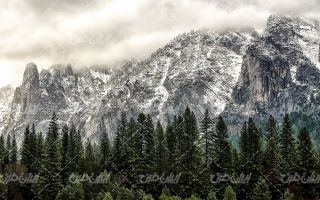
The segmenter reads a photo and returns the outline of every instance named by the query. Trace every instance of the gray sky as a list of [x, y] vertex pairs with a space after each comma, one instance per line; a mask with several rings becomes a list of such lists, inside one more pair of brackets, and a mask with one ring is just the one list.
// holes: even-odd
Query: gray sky
[[89, 66], [95, 64], [106, 64], [111, 65], [117, 62], [132, 58], [141, 59], [148, 57], [153, 51], [162, 46], [180, 33], [196, 29], [205, 29], [216, 30], [231, 27], [236, 28], [252, 26], [260, 29], [264, 27], [267, 17], [271, 14], [275, 14], [316, 17], [320, 17], [320, 0], [192, 0], [50, 0], [0, 0], [0, 86], [12, 83], [20, 83], [25, 65], [33, 60], [40, 68], [49, 66], [56, 63], [70, 63], [74, 66]]

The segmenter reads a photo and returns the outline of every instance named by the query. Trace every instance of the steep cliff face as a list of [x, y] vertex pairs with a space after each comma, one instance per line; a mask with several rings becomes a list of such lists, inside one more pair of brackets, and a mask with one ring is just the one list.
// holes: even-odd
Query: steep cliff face
[[229, 31], [221, 33], [213, 33], [201, 31], [195, 31], [180, 35], [154, 53], [146, 61], [134, 61], [128, 62], [116, 69], [105, 69], [92, 68], [79, 72], [75, 72], [70, 65], [56, 65], [38, 73], [37, 66], [28, 63], [21, 86], [10, 92], [13, 97], [12, 104], [5, 109], [0, 126], [3, 134], [17, 133], [21, 136], [26, 125], [34, 122], [45, 134], [52, 112], [57, 112], [61, 123], [76, 124], [81, 131], [85, 139], [96, 140], [101, 129], [106, 129], [112, 139], [121, 110], [125, 112], [131, 117], [136, 117], [140, 111], [151, 114], [154, 120], [160, 120], [164, 123], [176, 115], [182, 114], [187, 105], [195, 112], [198, 119], [202, 118], [206, 108], [215, 117], [222, 112], [229, 124], [235, 127], [236, 133], [240, 124], [250, 116], [263, 120], [269, 113], [280, 119], [285, 112], [293, 112], [314, 117], [319, 117], [320, 93], [319, 33], [320, 29], [317, 21], [275, 16], [271, 16], [268, 20], [264, 32], [258, 33], [253, 30]]
[[225, 105], [231, 98], [232, 89], [235, 85], [240, 72], [243, 54], [252, 37], [251, 30], [235, 32], [229, 31], [224, 33], [194, 32], [180, 35], [155, 53], [148, 59], [142, 62], [134, 61], [126, 63], [118, 70], [90, 70], [74, 73], [71, 66], [56, 65], [46, 70], [42, 70], [39, 76], [36, 66], [28, 63], [22, 85], [16, 89], [11, 112], [11, 117], [5, 127], [4, 133], [20, 132], [22, 135], [23, 127], [27, 124], [34, 123], [45, 133], [52, 112], [57, 112], [61, 123], [73, 123], [78, 125], [85, 137], [94, 139], [98, 137], [99, 129], [106, 128], [112, 138], [121, 111], [127, 112], [129, 116], [136, 117], [139, 112], [150, 113], [155, 121], [159, 119], [165, 123], [168, 119], [172, 119], [174, 115], [182, 114], [187, 105], [201, 118], [206, 108], [215, 115], [223, 111]]
[[320, 78], [319, 62], [318, 60], [319, 52], [318, 48], [320, 37], [320, 30], [316, 21], [307, 21], [297, 18], [291, 18], [275, 16], [271, 16], [268, 20], [266, 28], [263, 34], [255, 40], [249, 46], [244, 56], [239, 80], [232, 94], [233, 100], [225, 110], [225, 115], [229, 117], [236, 124], [242, 121], [249, 116], [255, 116], [258, 118], [265, 118], [267, 114], [272, 114], [279, 118], [286, 112], [297, 112], [306, 111], [309, 116], [316, 118], [320, 115], [316, 110], [308, 108], [318, 105]]
[[37, 67], [34, 63], [29, 63], [26, 67], [26, 69], [24, 73], [23, 80], [21, 87], [16, 92], [17, 96], [14, 98], [16, 102], [22, 106], [22, 111], [25, 112], [35, 112], [35, 107], [39, 102], [40, 98], [40, 88], [39, 75]]

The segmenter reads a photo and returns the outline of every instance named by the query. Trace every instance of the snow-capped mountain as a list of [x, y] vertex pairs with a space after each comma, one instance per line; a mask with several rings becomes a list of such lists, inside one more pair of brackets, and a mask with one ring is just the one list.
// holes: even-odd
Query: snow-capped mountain
[[267, 114], [272, 114], [278, 119], [282, 117], [285, 112], [298, 114], [301, 118], [307, 116], [319, 121], [320, 91], [319, 45], [320, 37], [320, 32], [319, 21], [303, 20], [299, 18], [292, 18], [275, 16], [271, 16], [268, 20], [265, 31], [253, 40], [245, 53], [238, 82], [232, 94], [233, 100], [229, 103], [224, 112], [231, 123], [238, 124], [250, 116], [254, 116], [263, 120]]
[[[53, 111], [57, 112], [61, 123], [72, 123], [77, 124], [85, 138], [96, 140], [102, 128], [106, 128], [112, 139], [121, 110], [127, 112], [129, 116], [136, 117], [140, 111], [151, 114], [154, 120], [160, 120], [164, 123], [175, 115], [182, 114], [186, 106], [190, 107], [200, 120], [206, 108], [214, 116], [223, 113], [231, 124], [242, 121], [250, 115], [254, 115], [259, 111], [262, 117], [270, 110], [278, 116], [297, 107], [306, 102], [311, 102], [315, 105], [320, 105], [319, 92], [320, 65], [319, 60], [319, 22], [294, 18], [271, 16], [268, 20], [265, 31], [261, 34], [251, 29], [216, 33], [204, 31], [194, 31], [180, 35], [154, 53], [146, 61], [134, 61], [128, 62], [116, 69], [96, 69], [92, 68], [79, 72], [74, 72], [71, 66], [56, 65], [39, 72], [36, 65], [32, 63], [27, 65], [23, 80], [22, 85], [14, 90], [8, 89], [7, 95], [2, 95], [2, 88], [0, 102], [1, 113], [0, 128], [3, 134], [16, 133], [21, 136], [27, 124], [35, 123], [39, 130], [45, 131]], [[2, 100], [7, 104], [1, 104]]]

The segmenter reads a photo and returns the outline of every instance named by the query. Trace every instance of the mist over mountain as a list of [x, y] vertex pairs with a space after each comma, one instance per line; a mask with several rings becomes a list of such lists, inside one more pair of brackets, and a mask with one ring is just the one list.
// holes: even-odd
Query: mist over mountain
[[150, 113], [154, 121], [159, 120], [164, 123], [173, 119], [174, 115], [182, 114], [187, 105], [193, 110], [199, 120], [207, 108], [214, 117], [224, 113], [230, 126], [234, 128], [233, 135], [238, 132], [240, 124], [250, 116], [254, 116], [258, 119], [263, 119], [269, 114], [273, 114], [279, 119], [287, 112], [302, 113], [313, 117], [316, 124], [319, 113], [314, 108], [319, 105], [319, 82], [320, 78], [319, 49], [319, 21], [313, 19], [278, 16], [274, 14], [268, 18], [266, 27], [263, 32], [252, 29], [237, 29], [217, 33], [208, 31], [193, 31], [179, 35], [164, 46], [155, 51], [149, 58], [142, 61], [133, 60], [113, 69], [101, 67], [89, 68], [81, 70], [74, 70], [71, 65], [55, 65], [47, 69], [40, 70], [35, 63], [29, 63], [25, 70], [21, 86], [14, 89], [9, 87], [1, 90], [1, 116], [0, 127], [3, 134], [22, 133], [26, 125], [35, 123], [38, 129], [45, 133], [52, 112], [57, 112], [61, 125], [75, 123], [81, 131], [84, 137], [96, 141], [102, 128], [106, 128], [110, 138], [113, 138], [120, 114], [122, 111], [135, 118], [139, 112]]

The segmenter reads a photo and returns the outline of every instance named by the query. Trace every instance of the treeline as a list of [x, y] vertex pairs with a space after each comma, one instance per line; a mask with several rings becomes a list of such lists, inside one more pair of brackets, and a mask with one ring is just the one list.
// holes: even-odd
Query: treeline
[[318, 152], [313, 147], [312, 140], [307, 129], [302, 127], [296, 138], [292, 130], [292, 125], [288, 114], [285, 115], [282, 122], [278, 123], [271, 115], [266, 122], [264, 129], [258, 129], [251, 117], [243, 124], [240, 135], [239, 148], [234, 147], [229, 140], [228, 129], [222, 117], [212, 119], [207, 110], [198, 124], [195, 114], [187, 107], [183, 115], [174, 117], [173, 121], [168, 121], [164, 128], [159, 121], [154, 123], [150, 115], [140, 113], [137, 118], [128, 119], [125, 113], [121, 114], [118, 127], [113, 141], [110, 141], [106, 129], [100, 128], [98, 143], [82, 142], [81, 130], [77, 130], [75, 125], [65, 125], [59, 129], [57, 115], [53, 114], [46, 137], [37, 132], [34, 125], [26, 127], [22, 145], [18, 153], [15, 136], [5, 138], [0, 135], [0, 161], [2, 174], [15, 173], [22, 175], [28, 173], [38, 176], [35, 182], [23, 183], [16, 181], [8, 182], [2, 181], [0, 185], [0, 199], [90, 199], [104, 200], [108, 199], [125, 200], [154, 199], [167, 200], [190, 199], [222, 199], [226, 200], [239, 199], [267, 200], [272, 199], [316, 199], [320, 194], [319, 176], [320, 170]]

